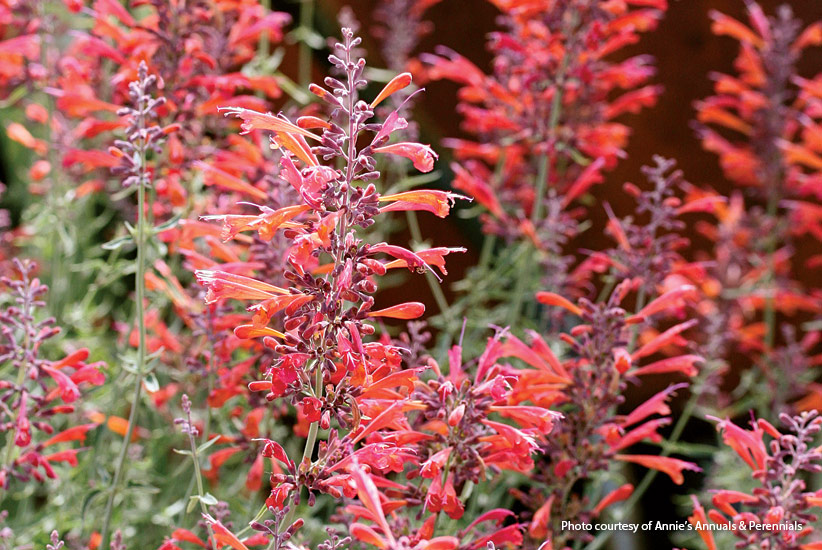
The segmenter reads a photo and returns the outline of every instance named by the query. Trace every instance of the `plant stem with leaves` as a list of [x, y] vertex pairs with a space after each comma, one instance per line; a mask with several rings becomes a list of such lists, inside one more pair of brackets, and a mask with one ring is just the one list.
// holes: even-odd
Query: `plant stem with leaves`
[[158, 146], [161, 139], [168, 131], [156, 125], [149, 126], [149, 119], [155, 116], [154, 110], [164, 103], [164, 98], [152, 98], [150, 91], [157, 79], [155, 75], [149, 75], [146, 64], [141, 63], [137, 80], [130, 84], [129, 94], [134, 106], [121, 110], [119, 114], [130, 116], [130, 125], [127, 131], [128, 141], [116, 141], [122, 163], [113, 172], [128, 175], [123, 181], [124, 186], [137, 185], [137, 225], [134, 240], [137, 252], [135, 275], [136, 301], [135, 305], [138, 340], [135, 374], [128, 424], [116, 465], [104, 514], [100, 548], [107, 548], [112, 516], [116, 497], [121, 488], [126, 470], [126, 461], [130, 444], [135, 428], [142, 395], [143, 378], [146, 374], [146, 356], [145, 293], [146, 253], [147, 241], [146, 190], [151, 184], [152, 175], [147, 166], [147, 153]]

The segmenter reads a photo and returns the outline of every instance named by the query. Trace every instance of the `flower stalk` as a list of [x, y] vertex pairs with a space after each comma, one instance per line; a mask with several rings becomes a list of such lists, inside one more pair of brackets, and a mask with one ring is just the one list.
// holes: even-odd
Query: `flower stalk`
[[[145, 313], [146, 273], [146, 238], [148, 221], [146, 214], [146, 190], [151, 184], [152, 175], [147, 165], [147, 153], [158, 146], [165, 132], [158, 126], [149, 124], [149, 119], [155, 115], [154, 110], [165, 102], [163, 98], [153, 99], [150, 92], [157, 79], [155, 75], [149, 75], [146, 63], [141, 63], [137, 80], [130, 84], [130, 96], [134, 106], [125, 108], [119, 113], [131, 117], [127, 141], [115, 142], [122, 150], [116, 149], [123, 162], [114, 172], [128, 174], [123, 182], [124, 186], [137, 185], [137, 223], [134, 241], [137, 252], [135, 271], [135, 303], [138, 338], [135, 379], [133, 385], [130, 412], [122, 446], [116, 463], [103, 518], [100, 547], [105, 548], [109, 543], [110, 527], [116, 498], [121, 489], [127, 469], [127, 458], [141, 403], [144, 377], [146, 373], [146, 345], [147, 337]], [[132, 156], [126, 153], [137, 153]]]

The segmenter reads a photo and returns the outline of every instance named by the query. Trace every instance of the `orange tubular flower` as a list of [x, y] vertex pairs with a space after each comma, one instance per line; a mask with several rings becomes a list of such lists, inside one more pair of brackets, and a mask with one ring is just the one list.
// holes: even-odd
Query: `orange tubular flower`
[[680, 485], [684, 482], [683, 471], [687, 470], [698, 472], [702, 470], [695, 463], [669, 457], [649, 455], [623, 455], [619, 454], [614, 457], [617, 460], [639, 464], [647, 468], [658, 470], [668, 475], [675, 484]]
[[596, 507], [592, 510], [595, 516], [600, 515], [603, 510], [612, 504], [628, 499], [633, 492], [634, 488], [632, 484], [625, 484], [613, 490], [600, 500]]
[[[438, 247], [430, 249], [416, 252], [415, 255], [421, 259], [425, 265], [437, 267], [444, 276], [448, 274], [445, 264], [445, 256], [455, 252], [464, 252], [467, 250], [461, 247], [457, 248]], [[400, 268], [410, 268], [409, 264], [409, 260], [400, 258], [383, 264], [385, 269]]]
[[555, 293], [551, 292], [541, 291], [536, 294], [536, 298], [540, 303], [551, 306], [559, 306], [578, 316], [582, 314], [582, 310], [565, 298]]
[[456, 198], [471, 200], [466, 197], [449, 192], [444, 191], [424, 190], [413, 190], [390, 195], [382, 195], [379, 199], [380, 202], [392, 202], [392, 204], [381, 208], [381, 212], [415, 210], [422, 210], [431, 212], [442, 218], [447, 217]]
[[417, 302], [409, 302], [400, 304], [383, 309], [369, 312], [368, 317], [385, 317], [397, 319], [414, 319], [423, 315], [425, 311], [425, 307], [424, 304]]
[[422, 172], [429, 172], [433, 169], [434, 161], [439, 157], [429, 146], [417, 143], [403, 142], [399, 142], [380, 147], [376, 147], [372, 150], [376, 153], [391, 154], [405, 157], [413, 161], [414, 167]]
[[411, 84], [412, 80], [412, 75], [406, 72], [397, 75], [391, 79], [372, 102], [369, 106], [373, 109], [389, 96]]
[[273, 210], [265, 206], [261, 206], [262, 213], [258, 215], [214, 215], [200, 216], [203, 221], [223, 221], [223, 228], [221, 236], [223, 241], [228, 241], [235, 237], [239, 232], [252, 230], [256, 231], [261, 239], [265, 241], [270, 241], [280, 227], [300, 227], [299, 224], [286, 225], [288, 221], [311, 209], [308, 205], [295, 205]]
[[255, 129], [260, 130], [269, 130], [277, 133], [294, 134], [309, 137], [315, 140], [321, 139], [313, 133], [293, 124], [284, 117], [275, 116], [269, 113], [263, 113], [240, 107], [220, 107], [218, 111], [225, 111], [225, 116], [235, 116], [243, 120], [242, 129], [244, 133], [248, 133]]
[[242, 300], [265, 300], [289, 293], [288, 291], [252, 278], [216, 270], [198, 270], [196, 274], [199, 282], [208, 288], [208, 295], [205, 301], [210, 304], [224, 298], [230, 298]]

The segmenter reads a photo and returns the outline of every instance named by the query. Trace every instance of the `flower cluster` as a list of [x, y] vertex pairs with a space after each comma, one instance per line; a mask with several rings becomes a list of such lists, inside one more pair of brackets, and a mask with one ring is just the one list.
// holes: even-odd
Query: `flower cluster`
[[616, 287], [606, 301], [595, 303], [582, 298], [575, 304], [551, 292], [538, 292], [537, 299], [545, 305], [562, 307], [583, 321], [560, 338], [569, 348], [568, 358], [560, 361], [543, 338], [533, 333], [530, 347], [512, 337], [507, 344], [523, 360], [541, 368], [520, 379], [514, 392], [529, 395], [536, 404], [556, 407], [565, 417], [542, 450], [545, 456], [536, 476], [548, 488], [547, 492], [535, 487], [520, 494], [520, 498], [535, 509], [528, 533], [536, 542], [547, 539], [557, 548], [566, 548], [573, 540], [591, 541], [591, 533], [570, 531], [560, 528], [563, 521], [590, 523], [609, 506], [631, 496], [634, 486], [624, 482], [614, 490], [595, 499], [580, 491], [580, 483], [590, 483], [598, 472], [611, 470], [614, 463], [625, 462], [665, 472], [677, 485], [684, 482], [683, 470], [700, 470], [694, 463], [665, 456], [630, 454], [623, 452], [641, 441], [660, 442], [663, 436], [657, 431], [670, 423], [668, 400], [675, 392], [688, 384], [675, 384], [654, 395], [627, 414], [617, 414], [617, 407], [624, 403], [628, 382], [636, 382], [645, 376], [678, 373], [687, 377], [695, 376], [701, 357], [691, 354], [681, 354], [646, 362], [662, 350], [676, 346], [681, 332], [693, 324], [686, 321], [652, 336], [634, 350], [635, 331], [650, 322], [653, 317], [681, 310], [696, 297], [694, 286], [686, 285], [665, 292], [634, 314], [628, 313], [622, 303], [632, 291], [633, 281], [625, 280]]
[[[367, 83], [362, 76], [365, 62], [351, 54], [361, 41], [345, 28], [342, 41], [329, 59], [343, 78], [326, 78], [328, 89], [313, 84], [309, 89], [329, 107], [331, 117], [303, 116], [292, 122], [284, 116], [268, 114], [241, 107], [225, 107], [226, 114], [241, 118], [243, 131], [268, 130], [272, 146], [281, 150], [280, 177], [292, 187], [300, 203], [275, 209], [263, 203], [255, 215], [209, 215], [207, 219], [222, 221], [224, 240], [239, 239], [245, 231], [253, 231], [262, 241], [269, 241], [279, 230], [289, 242], [284, 275], [289, 289], [223, 269], [199, 270], [197, 279], [208, 288], [207, 303], [214, 304], [229, 299], [251, 301], [249, 322], [237, 326], [233, 332], [238, 340], [261, 340], [274, 354], [264, 372], [266, 378], [249, 384], [251, 391], [263, 392], [267, 401], [284, 398], [298, 407], [298, 425], [294, 430], [308, 437], [302, 462], [294, 463], [274, 440], [266, 442], [261, 457], [278, 459], [287, 469], [272, 476], [273, 489], [267, 505], [294, 509], [300, 503], [300, 489], [308, 488], [312, 504], [315, 491], [339, 496], [352, 488], [345, 461], [383, 469], [403, 457], [401, 442], [362, 447], [368, 452], [352, 454], [353, 447], [369, 435], [396, 423], [405, 411], [396, 389], [412, 387], [418, 371], [401, 371], [401, 352], [395, 345], [365, 339], [375, 331], [370, 318], [414, 319], [424, 312], [422, 303], [410, 302], [375, 310], [376, 277], [396, 268], [424, 271], [435, 267], [444, 273], [445, 256], [461, 249], [437, 248], [416, 252], [388, 243], [368, 244], [357, 235], [357, 227], [368, 228], [381, 212], [423, 210], [445, 217], [456, 194], [440, 191], [416, 190], [381, 196], [370, 181], [379, 178], [374, 155], [392, 154], [411, 159], [417, 169], [430, 172], [436, 156], [428, 146], [411, 142], [390, 142], [391, 134], [406, 127], [408, 122], [394, 110], [382, 123], [371, 122], [374, 108], [393, 93], [411, 84], [408, 73], [398, 75], [369, 103], [357, 97]], [[319, 430], [331, 430], [314, 461], [314, 448]], [[349, 431], [339, 436], [332, 424]], [[366, 146], [359, 145], [367, 134], [372, 134]]]
[[[732, 330], [706, 331], [705, 350], [724, 369], [730, 342], [735, 341], [751, 352], [757, 368], [750, 383], [756, 385], [760, 379], [767, 392], [758, 392], [760, 410], [790, 410], [789, 403], [802, 395], [813, 371], [800, 372], [794, 368], [787, 377], [779, 370], [779, 357], [798, 351], [811, 363], [810, 352], [818, 336], [814, 330], [798, 337], [791, 321], [785, 320], [799, 312], [818, 313], [820, 302], [804, 281], [795, 254], [803, 236], [818, 235], [819, 156], [815, 137], [819, 117], [813, 81], [800, 77], [798, 69], [799, 58], [807, 48], [822, 45], [822, 23], [815, 23], [803, 29], [787, 5], [780, 8], [774, 16], [767, 16], [758, 3], [747, 2], [748, 25], [719, 12], [712, 12], [713, 32], [739, 40], [740, 51], [735, 63], [737, 74], [714, 74], [715, 95], [697, 103], [698, 134], [706, 150], [716, 153], [726, 177], [741, 189], [731, 197], [728, 205], [717, 208], [718, 225], [702, 224], [699, 231], [715, 243], [704, 284], [715, 303], [706, 310], [708, 326], [729, 326]], [[809, 343], [805, 346], [790, 346], [798, 340]]]
[[0, 367], [14, 374], [0, 380], [0, 428], [7, 434], [0, 473], [0, 489], [7, 490], [15, 480], [23, 481], [53, 479], [57, 477], [54, 465], [60, 463], [78, 466], [77, 455], [83, 448], [64, 448], [63, 443], [84, 442], [89, 431], [96, 427], [95, 423], [77, 424], [61, 430], [59, 419], [71, 416], [86, 387], [102, 385], [105, 381], [101, 363], [88, 363], [89, 349], [77, 349], [59, 360], [49, 360], [41, 355], [41, 348], [45, 342], [61, 332], [51, 318], [40, 318], [39, 310], [44, 307], [43, 296], [48, 290], [34, 275], [35, 267], [32, 262], [14, 259], [14, 276], [0, 278], [0, 299], [8, 304], [0, 313]]
[[783, 433], [764, 419], [752, 420], [750, 430], [740, 427], [727, 420], [715, 419], [724, 441], [750, 469], [756, 485], [751, 491], [721, 489], [714, 492], [711, 501], [712, 507], [707, 513], [696, 497], [692, 497], [694, 512], [689, 520], [709, 550], [718, 549], [714, 531], [729, 532], [740, 540], [734, 546], [739, 549], [791, 549], [812, 550], [822, 548], [822, 543], [815, 539], [816, 529], [811, 525], [818, 520], [818, 514], [811, 510], [822, 506], [822, 498], [819, 491], [809, 491], [805, 476], [817, 474], [822, 470], [822, 452], [818, 445], [818, 435], [822, 428], [822, 418], [814, 411], [794, 416], [784, 414], [779, 417], [786, 428]]
[[[746, 0], [747, 21], [710, 11], [713, 33], [737, 40], [740, 50], [730, 74], [713, 74], [714, 91], [696, 105], [696, 136], [717, 159], [727, 181], [686, 182], [687, 160], [657, 157], [620, 190], [606, 181], [628, 150], [629, 117], [656, 104], [655, 63], [636, 46], [669, 9], [667, 0], [490, 0], [499, 24], [488, 40], [488, 70], [446, 47], [415, 57], [427, 33], [452, 6], [433, 0], [379, 0], [368, 23], [387, 71], [367, 64], [356, 15], [343, 9], [340, 43], [320, 36], [328, 13], [306, 0], [279, 14], [258, 0], [7, 0], [0, 5], [0, 102], [5, 130], [0, 238], [0, 432], [0, 548], [49, 548], [210, 550], [375, 548], [381, 550], [569, 550], [643, 546], [647, 535], [596, 529], [604, 523], [669, 519], [643, 505], [675, 486], [694, 497], [690, 532], [674, 533], [676, 544], [710, 548], [822, 550], [818, 527], [822, 385], [822, 290], [815, 278], [822, 235], [822, 77], [804, 74], [810, 49], [822, 45], [822, 22], [804, 26], [786, 6], [769, 15], [752, 0]], [[439, 92], [458, 88], [455, 111], [465, 134], [441, 142], [453, 151], [451, 170], [435, 170], [438, 154], [419, 137], [435, 135], [414, 120], [423, 81]], [[448, 292], [441, 285], [461, 248], [425, 238], [426, 222], [484, 240], [476, 266]], [[329, 76], [311, 85], [313, 50], [328, 47]], [[460, 212], [481, 223], [442, 221], [462, 199], [478, 203]], [[416, 283], [427, 283], [441, 314], [429, 318]], [[594, 246], [585, 231], [613, 241]]]
[[610, 55], [639, 40], [639, 33], [653, 29], [666, 8], [665, 1], [591, 2], [587, 0], [555, 2], [537, 0], [526, 2], [493, 2], [503, 13], [501, 19], [504, 30], [491, 34], [490, 48], [494, 56], [492, 74], [487, 75], [459, 54], [443, 50], [439, 56], [426, 56], [428, 78], [446, 78], [461, 84], [459, 112], [464, 116], [464, 129], [477, 137], [477, 141], [448, 140], [456, 155], [454, 187], [474, 196], [488, 213], [484, 216], [486, 232], [530, 242], [541, 252], [540, 261], [551, 280], [547, 287], [557, 291], [567, 291], [570, 259], [563, 256], [563, 245], [581, 230], [580, 222], [584, 209], [574, 202], [603, 179], [602, 171], [613, 168], [623, 155], [630, 129], [615, 119], [653, 104], [661, 88], [646, 83], [655, 72], [648, 55], [638, 55], [618, 62], [610, 61]]

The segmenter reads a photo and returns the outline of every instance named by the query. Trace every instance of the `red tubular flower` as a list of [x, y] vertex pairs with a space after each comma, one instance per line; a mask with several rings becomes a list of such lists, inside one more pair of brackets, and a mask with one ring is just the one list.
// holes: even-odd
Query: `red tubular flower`
[[76, 441], [85, 442], [85, 439], [88, 432], [99, 425], [95, 423], [74, 426], [63, 431], [53, 436], [41, 444], [45, 447], [62, 442]]
[[714, 419], [718, 421], [717, 426], [717, 430], [722, 432], [724, 443], [734, 450], [749, 466], [753, 470], [760, 470], [764, 468], [767, 455], [767, 449], [762, 439], [763, 431], [755, 426], [752, 431], [746, 430], [735, 425], [729, 420], [724, 420]]
[[[223, 189], [237, 192], [252, 197], [257, 200], [267, 200], [267, 194], [262, 190], [247, 183], [241, 179], [218, 168], [197, 160], [193, 166], [204, 172], [205, 176], [205, 184], [217, 186]], [[224, 237], [225, 241], [228, 238]], [[224, 228], [224, 235], [226, 231]]]
[[634, 489], [633, 485], [629, 484], [625, 484], [612, 491], [602, 498], [593, 510], [594, 515], [599, 515], [606, 508], [612, 504], [625, 500], [630, 497]]
[[431, 212], [440, 217], [447, 217], [455, 199], [456, 198], [464, 199], [468, 198], [450, 192], [430, 190], [421, 190], [417, 191], [409, 191], [388, 195], [382, 195], [379, 200], [382, 202], [392, 202], [389, 205], [381, 208], [382, 212], [394, 211], [417, 210], [423, 210]]
[[413, 161], [414, 167], [422, 172], [429, 172], [433, 169], [434, 161], [439, 157], [429, 146], [417, 143], [400, 142], [380, 147], [376, 147], [372, 150], [376, 153], [392, 154], [405, 157]]
[[349, 533], [356, 539], [374, 546], [382, 550], [390, 548], [387, 540], [373, 529], [372, 528], [360, 523], [354, 523], [350, 526]]
[[[724, 439], [750, 467], [756, 486], [750, 494], [734, 490], [721, 489], [715, 492], [711, 502], [714, 507], [706, 514], [696, 497], [692, 497], [695, 512], [689, 519], [692, 525], [701, 524], [700, 534], [708, 550], [716, 550], [717, 544], [707, 527], [707, 517], [716, 524], [734, 526], [732, 533], [748, 547], [765, 548], [769, 546], [781, 546], [812, 549], [820, 545], [813, 522], [819, 517], [810, 509], [820, 507], [822, 503], [814, 493], [804, 492], [806, 487], [801, 472], [818, 471], [822, 462], [822, 449], [810, 445], [822, 428], [822, 419], [816, 411], [793, 416], [782, 414], [780, 418], [788, 433], [782, 433], [766, 422], [752, 421], [752, 430], [746, 430], [734, 426], [725, 420], [719, 423], [725, 433]], [[803, 526], [801, 532], [790, 527], [796, 524]], [[756, 529], [756, 525], [769, 525], [764, 529]], [[773, 438], [766, 445], [765, 437]]]
[[444, 511], [451, 519], [458, 519], [462, 517], [464, 510], [462, 503], [458, 499], [452, 482], [450, 476], [443, 484], [440, 476], [434, 476], [426, 498], [426, 508], [433, 512]]
[[703, 541], [706, 545], [707, 550], [718, 550], [712, 532], [704, 527], [708, 525], [708, 520], [703, 507], [699, 503], [696, 497], [692, 495], [692, 499], [694, 511], [693, 515], [688, 518], [689, 522], [698, 532]]
[[417, 302], [409, 302], [400, 304], [383, 309], [369, 312], [368, 317], [385, 317], [397, 319], [414, 319], [423, 315], [425, 311], [425, 307], [424, 304]]
[[696, 464], [686, 461], [669, 457], [649, 455], [615, 455], [614, 459], [629, 462], [636, 463], [648, 468], [658, 470], [668, 475], [676, 485], [681, 485], [684, 481], [683, 470], [698, 471], [702, 471]]
[[279, 294], [290, 294], [286, 290], [255, 279], [222, 271], [198, 270], [196, 274], [199, 282], [208, 287], [209, 291], [206, 299], [206, 303], [213, 303], [223, 298], [230, 298], [244, 300], [264, 300], [276, 297]]
[[247, 546], [235, 535], [232, 533], [219, 521], [207, 514], [203, 514], [203, 518], [213, 531], [215, 539], [220, 543], [229, 546], [235, 550], [249, 550]]
[[[8, 361], [26, 375], [16, 384], [6, 381], [0, 381], [7, 405], [0, 414], [0, 422], [9, 433], [8, 459], [0, 469], [0, 488], [8, 489], [12, 479], [24, 482], [33, 479], [40, 482], [59, 477], [52, 464], [65, 463], [71, 466], [78, 466], [77, 454], [84, 449], [78, 448], [60, 450], [44, 456], [44, 449], [54, 445], [76, 441], [84, 442], [87, 434], [97, 423], [70, 426], [55, 434], [55, 427], [61, 418], [74, 412], [75, 406], [69, 404], [79, 401], [83, 395], [82, 387], [87, 384], [100, 385], [105, 379], [98, 369], [103, 363], [85, 364], [90, 350], [80, 349], [56, 361], [51, 361], [42, 356], [43, 343], [60, 333], [53, 319], [36, 320], [40, 315], [36, 310], [44, 305], [42, 297], [49, 289], [33, 276], [35, 266], [30, 262], [13, 259], [8, 275], [0, 275], [0, 302], [13, 305], [0, 311], [3, 327], [0, 331], [0, 347], [5, 355], [3, 361]], [[26, 339], [16, 337], [18, 332], [26, 335]], [[59, 397], [65, 404], [54, 404]]]
[[395, 540], [386, 520], [380, 500], [380, 495], [372, 479], [366, 474], [363, 471], [359, 465], [355, 463], [352, 469], [352, 475], [357, 491], [357, 495], [360, 501], [368, 510], [371, 514], [371, 518], [379, 527], [382, 531], [382, 535], [387, 542], [388, 547], [394, 547]]
[[235, 116], [243, 120], [242, 129], [244, 133], [248, 133], [254, 130], [269, 130], [279, 134], [279, 133], [302, 135], [316, 140], [320, 139], [315, 134], [304, 129], [292, 123], [283, 117], [278, 117], [274, 116], [269, 113], [262, 113], [240, 107], [220, 107], [218, 111], [225, 111], [225, 116]]

